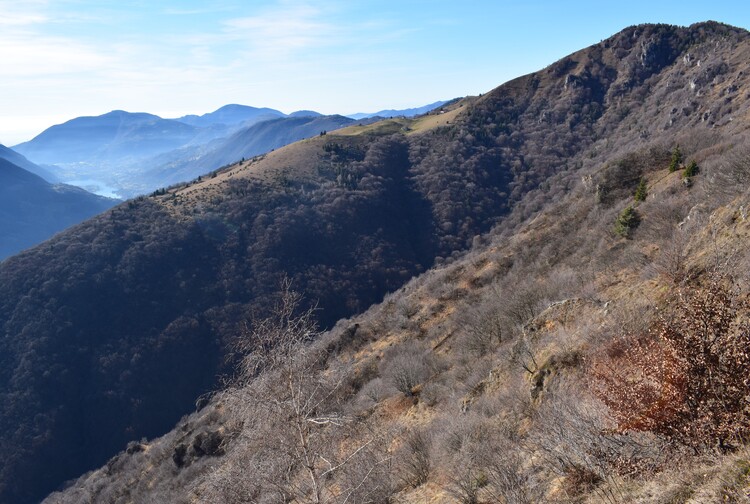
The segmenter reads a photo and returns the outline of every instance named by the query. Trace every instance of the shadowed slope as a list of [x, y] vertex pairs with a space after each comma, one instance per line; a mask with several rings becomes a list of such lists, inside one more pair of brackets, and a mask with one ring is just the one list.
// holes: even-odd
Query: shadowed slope
[[91, 194], [79, 188], [61, 184], [50, 184], [41, 178], [1, 158], [0, 161], [0, 260], [33, 246], [68, 227], [107, 209], [114, 205], [117, 201]]

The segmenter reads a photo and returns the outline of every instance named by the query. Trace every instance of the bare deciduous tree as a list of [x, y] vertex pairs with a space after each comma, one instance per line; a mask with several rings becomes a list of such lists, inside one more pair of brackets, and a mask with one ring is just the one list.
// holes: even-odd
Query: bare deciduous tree
[[236, 349], [243, 355], [234, 384], [226, 393], [231, 394], [243, 420], [240, 453], [249, 478], [256, 478], [245, 493], [250, 502], [264, 502], [264, 495], [276, 495], [270, 499], [320, 504], [330, 502], [362, 502], [356, 497], [369, 487], [368, 480], [389, 473], [382, 468], [390, 466], [390, 457], [386, 450], [375, 449], [377, 437], [366, 433], [348, 438], [356, 429], [351, 420], [341, 413], [338, 402], [338, 393], [343, 380], [341, 375], [326, 368], [326, 353], [324, 345], [315, 345], [317, 331], [314, 319], [314, 308], [300, 311], [302, 296], [293, 290], [290, 280], [283, 280], [279, 298], [270, 317], [250, 322], [236, 344]]

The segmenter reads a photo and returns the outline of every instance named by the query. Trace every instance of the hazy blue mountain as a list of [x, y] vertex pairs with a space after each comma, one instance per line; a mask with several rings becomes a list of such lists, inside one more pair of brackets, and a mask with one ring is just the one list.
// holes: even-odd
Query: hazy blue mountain
[[146, 157], [179, 147], [191, 141], [199, 132], [196, 128], [178, 121], [164, 119], [151, 114], [120, 111], [113, 111], [100, 116], [76, 118], [59, 125], [52, 126], [30, 141], [12, 147], [35, 163], [59, 164], [72, 163], [96, 163]]
[[330, 116], [310, 117], [297, 117], [281, 118], [262, 122], [237, 132], [218, 146], [210, 156], [211, 165], [216, 167], [236, 161], [244, 157], [246, 158], [258, 155], [302, 139], [318, 135], [322, 132], [335, 130], [353, 123], [352, 119], [337, 115]]
[[320, 113], [315, 111], [309, 110], [299, 110], [301, 111], [296, 111], [289, 114], [289, 117], [320, 117], [324, 115]]
[[52, 164], [56, 166], [55, 174], [60, 181], [81, 187], [101, 195], [127, 197], [137, 194], [140, 186], [140, 175], [149, 164], [146, 159], [192, 144], [201, 144], [229, 134], [225, 127], [198, 128], [175, 120], [164, 119], [152, 114], [115, 111], [100, 116], [76, 118], [59, 125], [52, 126], [30, 141], [18, 145], [12, 148], [38, 164]]
[[447, 101], [439, 101], [420, 107], [400, 110], [390, 109], [383, 110], [373, 113], [357, 113], [346, 116], [356, 120], [374, 117], [393, 117], [400, 116], [411, 117], [429, 112], [449, 102]]
[[0, 260], [46, 240], [56, 233], [99, 213], [113, 206], [118, 200], [97, 196], [77, 187], [61, 184], [50, 184], [39, 176], [23, 169], [5, 159], [0, 158]]
[[[105, 196], [133, 197], [173, 183], [191, 179], [215, 169], [223, 164], [245, 157], [256, 155], [326, 130], [336, 129], [352, 121], [341, 116], [329, 119], [313, 111], [297, 111], [291, 117], [273, 109], [230, 104], [202, 116], [187, 116], [177, 119], [164, 119], [152, 114], [115, 111], [97, 117], [80, 117], [49, 128], [30, 141], [15, 146], [14, 150], [29, 158], [26, 162], [53, 164], [57, 169], [55, 173], [59, 180]], [[251, 131], [243, 136], [247, 144], [243, 146], [234, 145], [231, 135], [243, 131]], [[269, 124], [255, 130], [248, 129], [269, 121]], [[218, 152], [228, 143], [229, 150], [225, 153]], [[260, 138], [249, 139], [256, 132]], [[40, 167], [34, 172], [43, 175]]]
[[4, 159], [17, 166], [22, 168], [27, 171], [37, 175], [41, 177], [48, 182], [52, 183], [56, 183], [60, 182], [59, 178], [50, 170], [46, 168], [33, 163], [17, 152], [1, 144], [0, 145], [0, 159]]
[[254, 123], [278, 117], [283, 117], [286, 115], [277, 110], [269, 108], [259, 108], [236, 104], [230, 104], [222, 107], [213, 112], [201, 115], [187, 115], [175, 120], [196, 127], [206, 127], [214, 125], [226, 125], [228, 126], [246, 123]]

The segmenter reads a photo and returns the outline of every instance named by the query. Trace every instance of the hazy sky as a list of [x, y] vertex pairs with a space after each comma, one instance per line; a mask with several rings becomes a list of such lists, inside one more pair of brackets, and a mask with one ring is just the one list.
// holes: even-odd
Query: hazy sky
[[116, 109], [153, 113], [166, 117], [206, 113], [228, 103], [273, 107], [288, 113], [302, 108], [341, 114], [418, 106], [442, 99], [485, 92], [509, 79], [541, 68], [574, 51], [600, 41], [627, 26], [649, 21], [683, 25], [710, 19], [750, 28], [750, 9], [746, 1], [630, 0], [619, 2], [539, 0], [215, 0], [209, 1], [179, 0], [98, 1], [88, 0], [0, 0], [0, 143], [11, 145], [30, 138], [49, 126], [82, 115], [98, 115]]

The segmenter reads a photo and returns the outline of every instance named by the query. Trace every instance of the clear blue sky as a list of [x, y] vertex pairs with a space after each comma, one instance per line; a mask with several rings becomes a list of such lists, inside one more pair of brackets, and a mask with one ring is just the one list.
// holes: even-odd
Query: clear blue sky
[[273, 107], [288, 113], [301, 108], [341, 114], [418, 106], [442, 99], [485, 92], [509, 79], [541, 68], [574, 51], [598, 42], [629, 25], [647, 22], [687, 25], [711, 19], [746, 28], [750, 27], [750, 8], [747, 1], [631, 0], [621, 2], [536, 0], [211, 0], [121, 1], [99, 0], [0, 0], [0, 143], [11, 145], [28, 139], [50, 125], [81, 115], [97, 115], [116, 109], [151, 112], [166, 117], [208, 112], [228, 103]]

